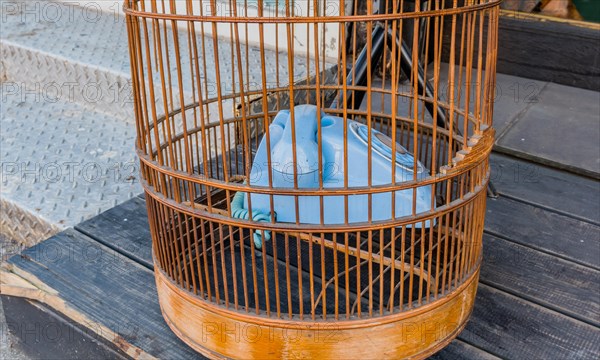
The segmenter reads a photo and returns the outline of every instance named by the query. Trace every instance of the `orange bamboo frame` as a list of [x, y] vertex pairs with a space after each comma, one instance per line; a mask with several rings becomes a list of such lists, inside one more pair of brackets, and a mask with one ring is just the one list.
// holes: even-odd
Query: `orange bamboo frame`
[[[472, 310], [480, 263], [490, 154], [494, 135], [492, 124], [495, 83], [499, 0], [416, 0], [416, 10], [406, 11], [401, 0], [385, 0], [391, 10], [378, 15], [368, 1], [366, 14], [346, 15], [345, 0], [340, 0], [337, 14], [324, 16], [326, 2], [319, 0], [285, 0], [286, 7], [265, 15], [262, 0], [250, 11], [250, 0], [125, 0], [137, 134], [136, 148], [139, 155], [151, 229], [159, 298], [165, 319], [178, 336], [208, 357], [290, 357], [295, 353], [313, 357], [424, 357], [439, 349], [459, 334]], [[299, 188], [295, 172], [293, 187], [255, 186], [249, 176], [255, 150], [278, 110], [289, 109], [294, 124], [294, 106], [310, 102], [327, 113], [361, 122], [392, 137], [392, 164], [398, 143], [406, 148], [423, 164], [429, 171], [427, 178], [395, 183], [395, 168], [388, 185], [348, 186], [348, 157], [343, 158], [344, 183], [336, 188], [324, 188], [322, 178], [317, 189]], [[250, 194], [265, 194], [272, 199], [276, 194], [293, 196], [298, 215], [298, 198], [344, 196], [344, 224], [325, 224], [321, 204], [319, 224], [271, 222], [257, 222], [232, 217], [231, 198], [241, 190], [250, 202]], [[392, 200], [392, 220], [355, 223], [348, 221], [348, 196], [366, 194], [371, 210], [373, 194], [415, 190], [422, 185], [432, 185], [431, 212], [417, 213], [414, 201], [412, 214], [396, 217]], [[345, 71], [357, 61], [361, 31], [365, 31], [367, 53], [373, 45], [370, 36], [376, 24], [389, 33], [380, 71], [368, 60], [366, 84], [348, 83]], [[414, 63], [421, 63], [434, 92], [420, 91], [416, 68], [401, 81], [401, 50], [392, 38], [406, 38], [406, 28], [413, 28], [409, 41]], [[339, 103], [331, 107], [327, 103], [331, 94], [349, 94], [364, 91], [363, 107]], [[326, 28], [338, 30], [338, 60], [327, 55]], [[332, 325], [342, 340], [330, 343], [314, 343], [331, 334]], [[426, 106], [445, 112], [445, 126], [438, 125], [438, 111], [428, 115]], [[263, 245], [257, 249], [251, 234], [262, 233]], [[425, 328], [443, 326], [443, 334], [430, 335]], [[252, 341], [249, 330], [272, 336]], [[301, 32], [305, 40], [300, 52], [296, 39]], [[447, 79], [442, 78], [443, 59], [447, 59]], [[406, 328], [417, 328], [420, 335], [406, 335]], [[294, 330], [301, 333], [292, 341], [287, 332]], [[293, 133], [292, 152], [296, 162], [296, 141]], [[265, 241], [265, 232], [271, 233], [271, 241]], [[444, 54], [442, 43], [451, 44]], [[252, 48], [251, 37], [260, 40]], [[218, 9], [227, 4], [227, 14]], [[304, 5], [293, 9], [289, 3]], [[371, 149], [367, 165], [371, 169]], [[327, 71], [338, 75], [332, 80]]]

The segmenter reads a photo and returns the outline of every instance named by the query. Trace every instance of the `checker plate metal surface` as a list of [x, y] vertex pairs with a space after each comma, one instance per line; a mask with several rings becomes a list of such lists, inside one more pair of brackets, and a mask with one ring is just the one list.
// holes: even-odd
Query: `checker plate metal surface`
[[[2, 167], [0, 232], [25, 245], [33, 245], [63, 228], [74, 225], [130, 198], [142, 191], [138, 180], [138, 162], [134, 154], [135, 129], [131, 98], [129, 55], [124, 17], [114, 12], [99, 12], [96, 6], [79, 7], [72, 2], [0, 0], [2, 27], [0, 34], [0, 77], [2, 88], [1, 140], [0, 157]], [[266, 50], [265, 59], [271, 85], [275, 77], [277, 56], [280, 63], [287, 63], [287, 54]], [[236, 65], [221, 60], [222, 78], [229, 83], [222, 88], [223, 95], [231, 92]], [[295, 57], [294, 79], [303, 79], [314, 66], [307, 66], [304, 57]], [[261, 68], [259, 48], [248, 48], [249, 68]], [[221, 59], [228, 59], [229, 43], [220, 38], [218, 52]], [[261, 85], [260, 70], [250, 75], [250, 82], [255, 88]], [[182, 68], [184, 78], [188, 77], [190, 54], [181, 54], [188, 62]], [[232, 116], [234, 104], [230, 101], [224, 104], [225, 116]], [[284, 68], [279, 70], [280, 85], [284, 85], [289, 76]], [[211, 44], [205, 52], [211, 56], [207, 63], [214, 62], [214, 49]], [[183, 83], [184, 94], [188, 94], [192, 81]], [[214, 73], [201, 74], [209, 79], [217, 77]], [[158, 113], [163, 112], [163, 104], [156, 104]], [[242, 64], [246, 63], [245, 52], [242, 48]], [[175, 95], [179, 94], [175, 84], [171, 84]], [[209, 113], [217, 114], [212, 105]], [[167, 36], [172, 41], [172, 30]]]
[[134, 146], [135, 131], [132, 123], [101, 113], [90, 112], [79, 104], [60, 102], [51, 103], [35, 100], [36, 94], [30, 94], [24, 99], [7, 96], [4, 100], [1, 123], [2, 186], [1, 191], [2, 198], [16, 204], [28, 212], [59, 228], [74, 225], [140, 193], [141, 189], [138, 180], [138, 162], [134, 155]]

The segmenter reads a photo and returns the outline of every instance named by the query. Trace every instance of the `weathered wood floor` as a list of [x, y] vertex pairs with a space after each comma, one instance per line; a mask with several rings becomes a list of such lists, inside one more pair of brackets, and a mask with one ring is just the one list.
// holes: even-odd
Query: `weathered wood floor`
[[[526, 359], [599, 359], [600, 352], [600, 183], [595, 180], [502, 155], [492, 154], [493, 180], [500, 194], [498, 199], [488, 201], [484, 243], [484, 258], [475, 308], [468, 325], [455, 341], [431, 358], [438, 359], [470, 359], [495, 358]], [[145, 202], [140, 196], [56, 236], [10, 259], [2, 273], [3, 299], [9, 324], [33, 354], [54, 336], [55, 357], [102, 351], [103, 357], [138, 357], [145, 355], [166, 359], [200, 358], [168, 329], [162, 318], [156, 296]]]

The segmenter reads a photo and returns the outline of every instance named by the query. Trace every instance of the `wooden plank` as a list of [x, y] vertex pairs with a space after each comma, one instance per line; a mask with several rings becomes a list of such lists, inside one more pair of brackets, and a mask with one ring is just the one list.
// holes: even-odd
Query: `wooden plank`
[[487, 210], [485, 226], [485, 231], [489, 234], [503, 238], [507, 238], [515, 242], [596, 269], [600, 269], [600, 245], [598, 237], [600, 226], [588, 223], [510, 199], [501, 197], [487, 202]]
[[540, 2], [542, 0], [506, 0], [501, 3], [501, 9], [516, 11], [529, 12], [533, 10]]
[[[497, 259], [497, 254], [506, 254], [507, 263], [487, 264], [484, 260], [484, 270], [489, 269], [488, 274], [496, 275], [491, 282], [498, 286], [504, 286], [513, 293], [521, 293], [530, 299], [581, 318], [589, 317], [594, 308], [593, 301], [581, 297], [585, 290], [578, 291], [576, 284], [589, 283], [590, 276], [595, 277], [597, 272], [554, 258], [550, 255], [540, 253], [528, 248], [532, 246], [547, 252], [559, 254], [564, 257], [570, 257], [577, 261], [587, 261], [593, 265], [596, 259], [596, 266], [600, 251], [591, 238], [586, 244], [584, 236], [593, 235], [596, 227], [513, 200], [503, 198], [496, 200], [488, 200], [489, 212], [487, 220], [487, 230], [510, 238], [514, 241], [522, 243], [528, 247], [507, 243], [490, 242], [484, 249], [491, 262]], [[143, 202], [135, 201], [127, 205], [127, 211], [115, 212], [120, 214], [117, 218], [130, 218], [129, 226], [133, 229], [143, 228], [135, 231], [111, 231], [110, 236], [117, 243], [126, 243], [132, 235], [144, 231], [149, 236], [145, 218], [146, 211]], [[553, 274], [556, 268], [551, 265], [555, 262], [562, 265], [565, 270], [559, 278], [552, 277], [557, 298], [547, 298], [544, 274]], [[550, 175], [549, 186], [558, 186], [568, 181], [569, 177], [552, 178], [554, 171], [544, 168]], [[540, 239], [539, 229], [549, 224], [556, 224], [556, 231], [546, 232]], [[104, 235], [103, 225], [88, 227], [103, 231], [89, 232], [96, 237]], [[540, 201], [554, 200], [543, 192], [534, 195], [541, 197]], [[545, 269], [541, 274], [531, 273], [521, 269], [525, 265], [533, 271]], [[534, 190], [537, 183], [517, 182], [517, 184], [525, 184]], [[526, 275], [531, 276], [531, 285], [522, 278], [514, 278]], [[569, 305], [570, 299], [580, 299], [577, 305]], [[515, 261], [522, 261], [521, 266], [509, 267]], [[295, 243], [292, 242], [290, 251], [295, 255]], [[515, 186], [514, 196], [519, 196], [519, 188]], [[524, 259], [523, 254], [532, 255], [530, 260]], [[267, 245], [267, 252], [271, 254], [272, 247]], [[134, 213], [144, 214], [140, 217], [133, 217]], [[151, 262], [149, 249], [146, 260]], [[526, 291], [528, 286], [532, 286], [530, 294]], [[583, 199], [583, 194], [572, 194]], [[284, 258], [284, 253], [279, 253], [278, 258]], [[537, 185], [543, 189], [547, 189], [546, 185]], [[558, 219], [564, 221], [548, 220], [543, 218]], [[308, 268], [308, 263], [304, 263], [302, 268]], [[544, 183], [547, 177], [540, 177]], [[513, 183], [507, 180], [503, 183], [509, 184]], [[283, 251], [283, 247], [279, 246], [279, 252]], [[320, 252], [316, 251], [315, 256], [319, 256]], [[303, 241], [302, 246], [308, 246]], [[566, 175], [558, 171], [561, 176]], [[499, 265], [498, 269], [492, 268]]]
[[[558, 170], [497, 154], [492, 154], [492, 178], [500, 194], [571, 215], [593, 222], [600, 220], [600, 183], [591, 179], [575, 175]], [[133, 199], [77, 226], [76, 229], [126, 254], [147, 266], [152, 264], [150, 235], [148, 226], [145, 202], [140, 199]], [[538, 213], [553, 218], [558, 216], [523, 204], [519, 205], [510, 199], [488, 200], [488, 207], [492, 212], [488, 213], [486, 228], [493, 232], [501, 234], [505, 231], [513, 234], [515, 226], [509, 227], [505, 224], [515, 224], [512, 218], [521, 219], [521, 215], [516, 216], [510, 211], [519, 211], [529, 215], [540, 224]], [[596, 228], [573, 220], [565, 219], [570, 224], [577, 224], [584, 228], [578, 233], [590, 236]], [[577, 234], [577, 230], [573, 233], [566, 228], [560, 229], [571, 238]], [[504, 211], [498, 210], [497, 202], [511, 206]], [[576, 239], [572, 251], [581, 247], [580, 239]], [[552, 248], [553, 241], [548, 243], [543, 241], [538, 242], [543, 249], [547, 244]], [[536, 227], [529, 224], [526, 227], [530, 233], [535, 233]], [[592, 248], [591, 256], [597, 256], [598, 248]], [[519, 234], [514, 240], [517, 241], [523, 236]], [[553, 237], [546, 235], [546, 239]]]
[[62, 307], [62, 312], [69, 310], [69, 317], [82, 319], [88, 328], [101, 331], [103, 337], [113, 330], [117, 335], [112, 340], [119, 349], [129, 349], [132, 345], [136, 348], [135, 352], [144, 351], [146, 355], [161, 358], [200, 358], [197, 354], [174, 335], [163, 320], [158, 302], [153, 272], [111, 249], [72, 229], [69, 229], [37, 245], [10, 259], [7, 266], [12, 271], [34, 284], [44, 292], [41, 299], [59, 297], [52, 305]]
[[504, 240], [485, 234], [484, 241], [484, 256], [481, 271], [480, 280], [484, 283], [544, 306], [593, 325], [600, 326], [600, 271], [572, 263], [538, 251]]
[[152, 259], [152, 242], [148, 222], [145, 201], [137, 197], [132, 199], [76, 226], [75, 229], [128, 257], [151, 269], [153, 268]]
[[[25, 262], [31, 266], [35, 266], [40, 276], [45, 276], [51, 278], [49, 279], [50, 283], [54, 278], [56, 282], [56, 275], [59, 275], [59, 277], [64, 279], [65, 284], [61, 285], [63, 287], [69, 286], [72, 292], [78, 291], [80, 288], [85, 290], [85, 287], [77, 286], [81, 284], [79, 283], [71, 284], [71, 281], [67, 280], [73, 277], [77, 278], [78, 276], [81, 280], [79, 281], [85, 282], [90, 280], [85, 280], [88, 278], [94, 282], [98, 282], [99, 280], [94, 279], [95, 276], [101, 276], [105, 278], [99, 282], [108, 282], [110, 277], [110, 281], [113, 282], [115, 281], [115, 278], [110, 270], [104, 272], [108, 272], [110, 274], [99, 274], [101, 275], [95, 274], [93, 276], [87, 272], [92, 271], [96, 272], [96, 270], [92, 270], [98, 266], [93, 266], [93, 269], [86, 270], [84, 269], [83, 274], [79, 271], [74, 270], [69, 272], [65, 277], [64, 270], [59, 271], [61, 272], [56, 272], [55, 267], [58, 266], [56, 263], [63, 263], [57, 258], [56, 253], [57, 249], [68, 249], [67, 254], [86, 254], [85, 258], [89, 258], [91, 253], [92, 254], [91, 260], [97, 257], [92, 255], [96, 253], [96, 250], [93, 249], [102, 248], [102, 246], [98, 245], [94, 247], [78, 247], [74, 246], [68, 241], [62, 241], [57, 242], [55, 240], [54, 244], [47, 245], [42, 248], [42, 244], [38, 249], [33, 251], [33, 255], [25, 253], [25, 258], [21, 258], [19, 261]], [[146, 287], [150, 287], [150, 290], [146, 289], [147, 290], [138, 290], [141, 291], [146, 291], [146, 295], [143, 296], [148, 297], [154, 298], [154, 302], [156, 300], [154, 291], [155, 292], [152, 274], [147, 271], [146, 280], [140, 282]], [[508, 335], [503, 332], [495, 332], [495, 338], [486, 338], [485, 340], [495, 344], [503, 341], [497, 340], [503, 338]], [[138, 202], [127, 211], [136, 212], [141, 212], [145, 213], [145, 208], [142, 202]], [[519, 307], [523, 307], [523, 304], [538, 310], [538, 313], [542, 307], [537, 307], [522, 300], [518, 300], [519, 303], [515, 306]], [[519, 316], [515, 316], [515, 322], [521, 321], [525, 321], [526, 323], [530, 320], [527, 315], [523, 316], [522, 314]], [[96, 290], [91, 293], [98, 294], [93, 297], [95, 298], [100, 298], [104, 296], [105, 292], [103, 292], [101, 288], [97, 288]], [[489, 304], [482, 304], [489, 307], [490, 300], [482, 300], [478, 299], [476, 303], [476, 314], [478, 308], [482, 306], [481, 303], [487, 302]], [[498, 355], [499, 354], [504, 356], [502, 352], [503, 351], [507, 351], [506, 348], [500, 349], [503, 350], [499, 352], [495, 352], [498, 350], [496, 349], [486, 347], [482, 347], [487, 350], [485, 351], [490, 351]], [[112, 266], [112, 260], [107, 263], [103, 264], [102, 269], [108, 268], [109, 270]], [[156, 310], [156, 314], [157, 312], [158, 318], [154, 321], [162, 324], [162, 319], [157, 309]], [[555, 324], [553, 322], [549, 320], [544, 317], [541, 318], [543, 319], [538, 321], [544, 324], [549, 321], [551, 324]], [[113, 256], [119, 257], [110, 250], [106, 249], [105, 251], [112, 255], [108, 256], [111, 260]], [[535, 343], [529, 343], [529, 348], [525, 351], [534, 351], [533, 347]], [[116, 312], [117, 311], [121, 312], [122, 305], [114, 305], [113, 307], [117, 308]], [[552, 266], [552, 256], [546, 255], [550, 262], [547, 266]], [[540, 285], [540, 295], [545, 283], [541, 282]], [[510, 263], [505, 265], [508, 266], [504, 270], [509, 272], [510, 268]], [[121, 270], [116, 273], [129, 273], [132, 271], [126, 271]], [[127, 274], [120, 274], [117, 281], [121, 283], [120, 278]], [[120, 314], [121, 318], [127, 319], [127, 316]], [[477, 347], [481, 347], [481, 344], [473, 342]], [[482, 273], [482, 278], [485, 278], [485, 269]], [[474, 315], [472, 322], [476, 321], [477, 317]], [[468, 358], [475, 358], [478, 356], [465, 356]], [[515, 280], [506, 280], [509, 281], [523, 281], [522, 280], [513, 279]], [[502, 312], [498, 315], [498, 318], [501, 318], [503, 313]], [[481, 290], [479, 296], [483, 296], [481, 294], [485, 292]], [[512, 298], [508, 295], [505, 294], [502, 296]], [[154, 307], [157, 308], [159, 306], [154, 303]], [[484, 326], [493, 326], [493, 323]], [[573, 349], [569, 349], [569, 347], [566, 347], [567, 350], [571, 351]], [[26, 258], [28, 257], [36, 261], [33, 261]], [[569, 342], [571, 344], [574, 342], [570, 339]], [[115, 289], [111, 289], [111, 292], [114, 292]], [[127, 291], [125, 291], [123, 294], [124, 297]], [[449, 354], [447, 358], [452, 358]], [[536, 333], [536, 336], [542, 336]], [[450, 351], [454, 345], [451, 345]], [[57, 246], [62, 243], [61, 247]], [[133, 285], [130, 280], [131, 287]], [[145, 303], [143, 307], [147, 307]], [[82, 265], [81, 268], [86, 268]], [[144, 270], [143, 269], [138, 267], [138, 269]], [[555, 313], [549, 312], [553, 315]], [[468, 348], [472, 351], [474, 349]], [[474, 347], [475, 351], [478, 350]], [[525, 203], [520, 205], [526, 205]], [[115, 234], [119, 234], [116, 231]], [[36, 264], [40, 262], [40, 265]], [[483, 285], [482, 288], [486, 288]], [[527, 324], [522, 326], [528, 326]], [[541, 344], [545, 344], [543, 341]], [[481, 324], [477, 326], [482, 326]], [[535, 329], [540, 329], [539, 327]], [[491, 251], [495, 248], [492, 248]], [[486, 256], [489, 258], [489, 255]], [[84, 249], [86, 249], [84, 253]], [[99, 256], [102, 258], [103, 256]], [[120, 289], [116, 289], [117, 291]], [[570, 291], [574, 289], [568, 290]], [[488, 346], [489, 344], [485, 345]]]
[[[526, 112], [522, 113], [504, 134], [498, 136], [494, 150], [511, 154], [543, 164], [600, 180], [600, 123], [597, 118], [600, 113], [600, 92], [581, 89], [550, 83], [543, 88], [536, 103], [531, 105]], [[574, 102], [578, 104], [574, 106], [569, 104]]]
[[469, 360], [473, 359], [486, 360], [490, 360], [499, 359], [499, 358], [491, 354], [479, 349], [460, 340], [456, 339], [443, 349], [429, 358], [429, 360]]
[[[600, 49], [597, 45], [600, 34], [597, 24], [588, 23], [508, 11], [501, 11], [498, 33], [497, 72], [527, 78], [545, 81], [592, 90], [600, 91]], [[452, 22], [448, 18], [445, 22], [443, 45], [443, 61], [448, 62], [450, 51], [451, 26]], [[462, 17], [457, 17], [456, 35], [459, 40], [462, 26]], [[484, 39], [487, 39], [487, 29], [484, 29]], [[479, 51], [476, 43], [474, 53]]]
[[600, 225], [600, 182], [592, 179], [552, 168], [492, 152], [490, 163], [491, 169], [491, 178], [500, 194], [515, 199], [521, 200], [595, 223]]
[[44, 305], [24, 298], [8, 296], [2, 296], [2, 303], [8, 329], [19, 342], [19, 346], [29, 358], [36, 359], [58, 360], [69, 359], [129, 359], [129, 357], [103, 338], [97, 332], [91, 331], [68, 319]]
[[597, 45], [599, 37], [598, 30], [573, 25], [567, 22], [534, 20], [530, 18], [519, 18], [517, 14], [515, 17], [501, 16], [499, 26], [499, 42], [497, 71], [504, 73], [598, 91], [600, 90], [600, 49]]
[[473, 313], [464, 331], [459, 335], [459, 339], [502, 358], [521, 359], [600, 359], [600, 330], [593, 326], [586, 324], [485, 285], [480, 284], [478, 290]]

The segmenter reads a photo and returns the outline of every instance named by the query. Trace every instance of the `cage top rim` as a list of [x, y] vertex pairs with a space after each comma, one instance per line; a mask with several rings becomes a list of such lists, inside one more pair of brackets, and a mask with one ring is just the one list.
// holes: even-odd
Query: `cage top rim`
[[123, 5], [123, 10], [126, 15], [137, 18], [192, 22], [196, 21], [210, 23], [244, 23], [267, 24], [286, 24], [299, 23], [303, 24], [324, 23], [343, 23], [366, 22], [388, 21], [423, 18], [447, 16], [466, 14], [495, 8], [499, 8], [500, 3], [504, 0], [482, 0], [487, 2], [483, 3], [460, 6], [452, 8], [424, 11], [368, 15], [346, 15], [324, 16], [289, 16], [285, 15], [271, 16], [236, 16], [181, 14], [164, 13], [134, 9], [133, 5], [147, 0], [124, 0]]

